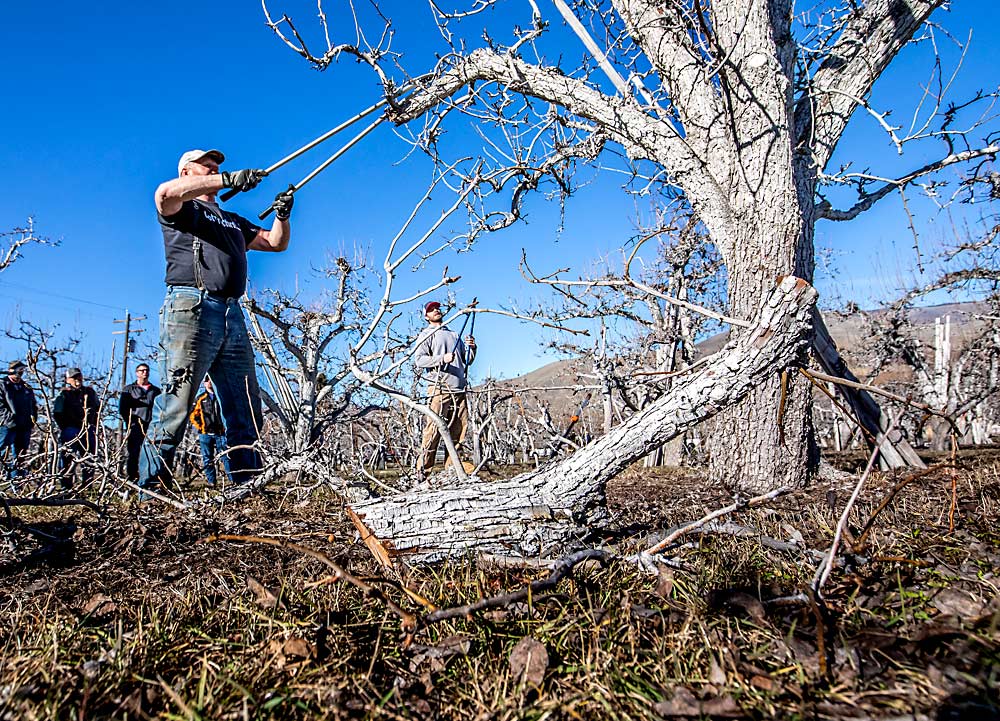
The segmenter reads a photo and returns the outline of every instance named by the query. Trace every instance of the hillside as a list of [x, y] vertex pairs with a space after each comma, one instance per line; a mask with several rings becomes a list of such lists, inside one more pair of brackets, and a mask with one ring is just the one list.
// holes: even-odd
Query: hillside
[[[554, 361], [523, 375], [501, 381], [505, 388], [525, 389], [520, 395], [529, 410], [540, 402], [546, 402], [555, 421], [580, 413], [581, 404], [589, 393], [587, 389], [572, 390], [565, 386], [589, 386], [595, 383], [587, 360], [574, 358]], [[975, 334], [979, 323], [975, 316], [987, 311], [982, 303], [949, 303], [911, 309], [909, 319], [914, 325], [918, 339], [927, 352], [933, 353], [935, 320], [951, 316], [951, 344], [957, 352]], [[853, 351], [863, 344], [869, 332], [868, 318], [876, 318], [887, 313], [882, 308], [850, 314], [826, 313], [824, 317], [833, 338], [857, 375], [864, 380], [868, 370]], [[699, 356], [709, 355], [723, 348], [729, 333], [721, 333], [703, 340], [698, 346]], [[600, 425], [603, 412], [599, 398], [595, 396], [590, 400], [581, 416], [592, 424]], [[909, 370], [901, 366], [892, 366], [884, 371], [876, 381], [900, 381], [909, 379]]]

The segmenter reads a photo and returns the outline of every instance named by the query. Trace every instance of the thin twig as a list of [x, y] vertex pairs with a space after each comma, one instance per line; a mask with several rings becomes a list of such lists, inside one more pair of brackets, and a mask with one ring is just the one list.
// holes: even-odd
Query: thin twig
[[439, 610], [424, 617], [423, 622], [429, 624], [453, 618], [463, 618], [485, 609], [503, 607], [522, 601], [537, 593], [553, 588], [576, 566], [588, 560], [605, 561], [611, 556], [608, 551], [597, 549], [590, 549], [574, 553], [559, 561], [554, 567], [550, 575], [545, 579], [531, 583], [523, 589], [513, 592], [482, 599], [470, 604]]
[[[811, 588], [818, 598], [822, 598], [822, 588], [831, 573], [839, 546], [846, 529], [849, 516], [860, 494], [861, 490], [870, 474], [879, 455], [880, 449], [876, 446], [870, 455], [867, 465], [844, 509], [837, 525], [834, 537], [826, 557], [818, 566]], [[896, 423], [895, 418], [890, 424], [886, 432], [886, 436], [895, 429]]]
[[889, 492], [872, 512], [862, 528], [853, 545], [854, 551], [859, 552], [872, 528], [877, 517], [887, 507], [903, 488], [912, 483], [945, 468], [954, 467], [950, 462], [933, 466], [911, 475], [898, 482]]
[[661, 553], [668, 548], [680, 537], [695, 530], [720, 517], [748, 508], [754, 507], [788, 493], [793, 489], [787, 486], [783, 486], [769, 492], [744, 501], [737, 501], [729, 506], [716, 510], [697, 520], [684, 525], [677, 529], [657, 544], [643, 552], [642, 555], [653, 555]]

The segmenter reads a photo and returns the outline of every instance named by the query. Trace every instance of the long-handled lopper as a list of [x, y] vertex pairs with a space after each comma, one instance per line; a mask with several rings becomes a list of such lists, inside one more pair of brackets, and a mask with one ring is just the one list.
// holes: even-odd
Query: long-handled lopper
[[[469, 335], [474, 337], [474, 331], [475, 321], [477, 313], [466, 313], [461, 327], [458, 334], [459, 342], [463, 342], [463, 334], [471, 316], [471, 325]], [[466, 361], [466, 354], [461, 355], [461, 361], [463, 368], [463, 373], [467, 371], [468, 365]], [[467, 307], [474, 308], [478, 305], [478, 300], [475, 296]]]
[[[414, 87], [421, 78], [416, 78], [401, 87], [392, 99], [385, 98], [341, 123], [337, 126], [276, 162], [262, 171], [265, 177], [292, 160], [320, 144], [374, 112], [389, 104], [390, 100], [398, 100], [406, 93]], [[288, 192], [295, 193], [376, 128], [386, 118], [382, 115], [298, 183], [290, 186]], [[228, 200], [235, 196], [239, 191], [234, 188], [221, 195], [221, 200]], [[257, 216], [263, 221], [274, 209], [273, 204]]]
[[[340, 157], [369, 134], [380, 124], [386, 120], [385, 116], [381, 116], [363, 130], [296, 184], [290, 186], [287, 192], [293, 194], [299, 190]], [[274, 211], [274, 203], [258, 215], [259, 220], [263, 220]]]
[[[332, 129], [281, 159], [264, 170], [266, 176], [347, 128], [388, 104], [389, 99], [385, 98], [341, 123]], [[224, 201], [229, 200], [241, 191], [235, 189], [231, 189], [221, 195], [220, 199]], [[401, 92], [408, 90], [410, 86], [404, 86]]]

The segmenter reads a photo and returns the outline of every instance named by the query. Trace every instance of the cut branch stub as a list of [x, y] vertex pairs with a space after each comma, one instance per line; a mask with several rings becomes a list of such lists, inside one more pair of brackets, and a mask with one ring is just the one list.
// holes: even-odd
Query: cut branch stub
[[473, 552], [545, 554], [584, 535], [607, 518], [605, 491], [607, 482], [652, 450], [745, 397], [755, 386], [796, 361], [808, 340], [816, 291], [799, 278], [783, 277], [769, 297], [752, 329], [737, 335], [697, 373], [677, 380], [670, 392], [610, 432], [564, 460], [511, 479], [487, 483], [473, 478], [444, 489], [418, 490], [355, 505], [354, 510], [374, 536], [384, 543], [391, 542], [396, 554], [414, 561], [429, 561]]

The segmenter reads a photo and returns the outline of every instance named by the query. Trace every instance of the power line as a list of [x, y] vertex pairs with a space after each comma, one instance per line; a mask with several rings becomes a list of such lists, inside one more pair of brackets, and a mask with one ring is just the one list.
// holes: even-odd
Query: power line
[[62, 314], [73, 315], [106, 321], [112, 314], [107, 312], [101, 313], [95, 310], [86, 310], [76, 306], [53, 303], [0, 291], [0, 297], [10, 298], [14, 302], [9, 308], [5, 309], [10, 317], [14, 317], [14, 308], [27, 308], [32, 309], [43, 308], [50, 309], [56, 315]]
[[54, 292], [48, 290], [44, 290], [21, 284], [8, 281], [0, 281], [0, 288], [7, 287], [18, 288], [24, 290], [49, 296], [57, 297], [63, 299], [118, 311], [125, 310], [124, 306], [111, 305]]

